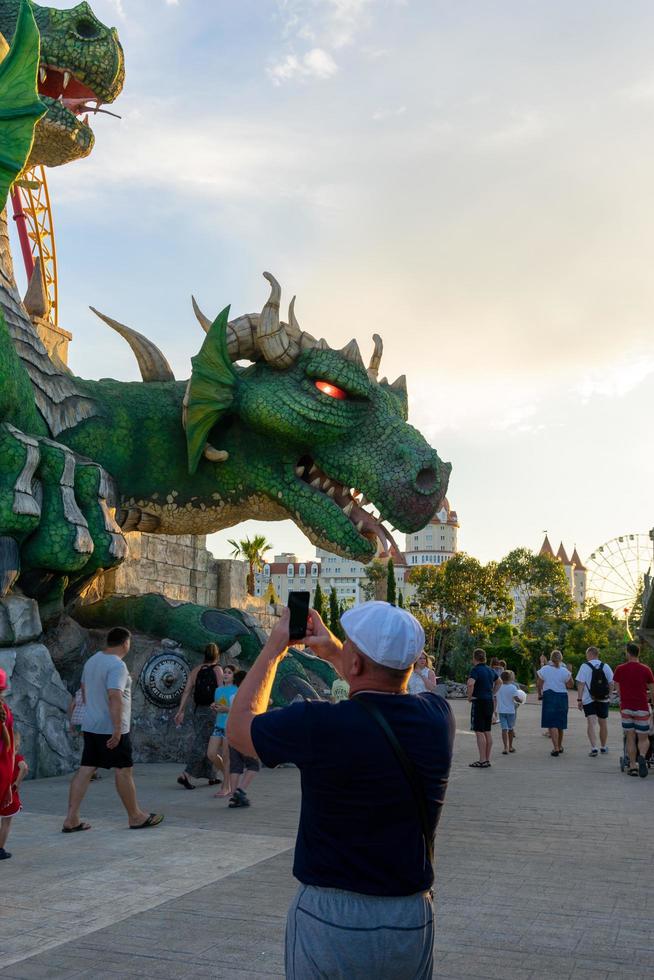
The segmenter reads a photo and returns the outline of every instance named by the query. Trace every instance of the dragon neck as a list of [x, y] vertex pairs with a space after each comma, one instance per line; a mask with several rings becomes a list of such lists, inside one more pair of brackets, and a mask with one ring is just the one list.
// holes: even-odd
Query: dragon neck
[[43, 343], [22, 302], [15, 278], [7, 224], [7, 209], [0, 216], [0, 307], [19, 356], [31, 380], [34, 390], [35, 403], [52, 436], [57, 439], [62, 431], [97, 413], [97, 406], [81, 392], [72, 376], [57, 369], [51, 360]]

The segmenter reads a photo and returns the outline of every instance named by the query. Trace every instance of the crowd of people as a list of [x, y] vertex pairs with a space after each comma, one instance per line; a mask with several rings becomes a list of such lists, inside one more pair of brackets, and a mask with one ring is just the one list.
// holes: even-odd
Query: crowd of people
[[[454, 719], [449, 703], [437, 694], [437, 678], [424, 649], [425, 635], [417, 620], [406, 611], [375, 600], [343, 614], [344, 643], [335, 637], [314, 610], [310, 614], [304, 643], [310, 652], [334, 665], [337, 675], [330, 702], [302, 700], [282, 709], [267, 711], [275, 675], [289, 645], [289, 611], [284, 613], [249, 673], [220, 662], [220, 650], [213, 644], [206, 647], [203, 663], [191, 670], [174, 723], [180, 728], [189, 714], [193, 734], [188, 758], [177, 781], [184, 790], [193, 790], [205, 779], [232, 808], [249, 807], [248, 789], [261, 765], [295, 764], [301, 771], [302, 805], [293, 872], [301, 884], [287, 918], [287, 977], [310, 977], [318, 954], [323, 975], [397, 977], [410, 963], [412, 977], [430, 977], [433, 957], [433, 839], [445, 796], [454, 740]], [[125, 661], [132, 640], [128, 629], [110, 629], [105, 646], [85, 662], [80, 688], [71, 705], [70, 722], [83, 738], [81, 764], [70, 783], [68, 811], [61, 830], [69, 835], [92, 827], [80, 817], [80, 807], [97, 769], [114, 769], [116, 787], [131, 829], [157, 828], [165, 816], [140, 807], [134, 780], [131, 738], [131, 680]], [[536, 675], [542, 727], [552, 743], [551, 756], [560, 758], [568, 725], [569, 691], [577, 684], [577, 709], [586, 716], [591, 758], [608, 753], [608, 716], [612, 690], [617, 691], [629, 774], [646, 777], [651, 733], [650, 701], [654, 702], [654, 674], [641, 660], [638, 644], [626, 644], [625, 659], [613, 672], [592, 645], [574, 678], [558, 649], [542, 660]], [[486, 661], [486, 651], [477, 648], [466, 686], [479, 755], [471, 768], [490, 769], [494, 722], [500, 725], [503, 755], [514, 755], [518, 713], [527, 696], [503, 660]], [[11, 711], [2, 697], [8, 679], [0, 669], [0, 860], [12, 856], [5, 848], [13, 816], [21, 809], [19, 787], [27, 772]]]
[[[638, 643], [628, 642], [625, 648], [625, 662], [618, 665], [615, 670], [601, 660], [598, 648], [592, 645], [586, 649], [586, 660], [579, 668], [576, 675], [564, 664], [561, 650], [552, 650], [549, 659], [543, 655], [536, 676], [536, 686], [541, 706], [541, 727], [552, 743], [551, 756], [556, 758], [564, 754], [563, 738], [568, 726], [569, 690], [577, 688], [577, 707], [585, 716], [591, 757], [608, 754], [608, 717], [612, 694], [616, 693], [619, 703], [624, 741], [624, 756], [629, 775], [647, 777], [654, 729], [650, 704], [654, 704], [654, 675], [649, 667], [640, 660], [641, 649]], [[494, 660], [487, 666], [485, 650], [479, 648], [473, 652], [473, 664], [467, 683], [467, 695], [471, 705], [471, 729], [475, 732], [480, 758], [470, 764], [471, 768], [487, 769], [491, 767], [492, 738], [492, 724], [500, 722], [504, 755], [516, 752], [514, 745], [516, 720], [519, 707], [526, 699], [526, 694], [515, 682], [515, 674], [507, 669], [504, 661]]]

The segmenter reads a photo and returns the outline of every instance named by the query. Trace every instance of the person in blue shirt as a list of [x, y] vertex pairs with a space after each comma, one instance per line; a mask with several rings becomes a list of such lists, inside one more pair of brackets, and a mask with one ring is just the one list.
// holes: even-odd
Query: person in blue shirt
[[223, 783], [221, 789], [214, 794], [215, 797], [222, 798], [231, 795], [228, 764], [229, 758], [229, 752], [226, 739], [226, 725], [231, 703], [238, 689], [234, 682], [235, 668], [232, 664], [223, 668], [223, 684], [216, 688], [212, 708], [215, 713], [214, 729], [208, 741], [207, 752], [207, 757], [216, 770], [221, 769], [223, 773]]
[[406, 689], [411, 670], [424, 645], [424, 631], [410, 612], [376, 600], [347, 611], [340, 620], [347, 639], [342, 644], [328, 629], [316, 611], [311, 611], [305, 644], [319, 657], [328, 661], [350, 685], [349, 698], [335, 703], [309, 700], [267, 713], [274, 678], [289, 645], [289, 613], [287, 609], [240, 687], [231, 707], [228, 725], [229, 743], [246, 756], [257, 756], [268, 768], [291, 762], [300, 769], [302, 800], [293, 871], [300, 884], [288, 913], [286, 935], [286, 978], [298, 980], [320, 975], [381, 980], [402, 977], [425, 980], [433, 976], [433, 839], [444, 801], [452, 755], [455, 725], [449, 704], [431, 691], [411, 696]]
[[467, 683], [467, 694], [468, 700], [471, 704], [471, 730], [475, 732], [479, 754], [479, 760], [471, 763], [469, 767], [486, 769], [491, 767], [490, 759], [492, 748], [492, 724], [495, 707], [495, 695], [502, 682], [493, 669], [486, 664], [486, 652], [482, 649], [474, 649], [473, 654], [473, 664]]

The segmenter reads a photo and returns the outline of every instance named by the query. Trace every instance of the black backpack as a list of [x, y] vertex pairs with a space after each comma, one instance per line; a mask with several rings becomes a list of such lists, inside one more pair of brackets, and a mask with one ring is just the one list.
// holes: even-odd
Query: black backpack
[[591, 680], [588, 689], [592, 699], [595, 701], [603, 701], [609, 699], [609, 683], [604, 670], [604, 664], [600, 662], [599, 666], [595, 667], [590, 663], [588, 663], [592, 673]]
[[215, 691], [218, 685], [216, 678], [215, 670], [213, 665], [203, 665], [200, 669], [196, 678], [193, 695], [196, 706], [208, 706], [213, 703]]

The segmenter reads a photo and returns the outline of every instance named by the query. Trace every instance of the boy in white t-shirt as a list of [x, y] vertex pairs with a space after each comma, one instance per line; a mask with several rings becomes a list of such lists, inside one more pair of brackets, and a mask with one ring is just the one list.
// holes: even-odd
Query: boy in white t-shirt
[[515, 753], [513, 745], [517, 706], [526, 700], [526, 696], [515, 683], [515, 674], [509, 670], [503, 670], [500, 676], [502, 683], [496, 694], [497, 708], [501, 729], [503, 745], [503, 754]]

